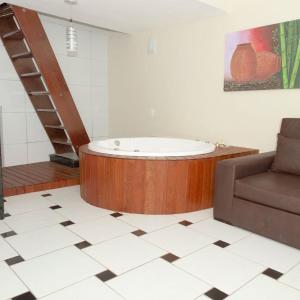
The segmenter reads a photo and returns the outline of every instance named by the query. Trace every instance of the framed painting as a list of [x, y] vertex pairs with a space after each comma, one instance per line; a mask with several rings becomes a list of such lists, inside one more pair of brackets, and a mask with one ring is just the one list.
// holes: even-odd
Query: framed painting
[[230, 33], [226, 35], [225, 46], [225, 58], [224, 91], [264, 90], [271, 89], [295, 89], [300, 88], [300, 19], [261, 27]]

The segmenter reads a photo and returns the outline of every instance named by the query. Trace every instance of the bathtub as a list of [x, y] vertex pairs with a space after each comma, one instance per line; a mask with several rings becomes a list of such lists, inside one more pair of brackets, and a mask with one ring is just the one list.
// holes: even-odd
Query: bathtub
[[120, 138], [108, 139], [92, 142], [87, 146], [91, 151], [118, 156], [143, 157], [164, 157], [185, 156], [189, 156], [205, 154], [215, 151], [215, 145], [211, 143], [195, 140], [175, 138], [147, 137], [136, 137], [134, 138]]
[[102, 208], [118, 212], [149, 214], [171, 214], [189, 212], [212, 207], [213, 203], [213, 190], [215, 169], [216, 163], [220, 160], [250, 154], [250, 150], [232, 147], [216, 147], [210, 143], [192, 140], [169, 138], [154, 138], [128, 138], [108, 139], [100, 141], [95, 141], [80, 147], [80, 187], [81, 197], [90, 204]]

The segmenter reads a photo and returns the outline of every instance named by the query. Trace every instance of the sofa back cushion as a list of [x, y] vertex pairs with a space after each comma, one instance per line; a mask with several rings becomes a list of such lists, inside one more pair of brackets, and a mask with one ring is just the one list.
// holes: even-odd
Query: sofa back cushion
[[276, 172], [283, 172], [292, 174], [296, 175], [300, 175], [300, 139], [290, 138], [279, 134], [278, 137], [277, 148], [275, 158], [273, 163], [271, 169]]
[[296, 139], [300, 139], [300, 118], [284, 118], [282, 121], [281, 125], [280, 134], [285, 137], [290, 138]]

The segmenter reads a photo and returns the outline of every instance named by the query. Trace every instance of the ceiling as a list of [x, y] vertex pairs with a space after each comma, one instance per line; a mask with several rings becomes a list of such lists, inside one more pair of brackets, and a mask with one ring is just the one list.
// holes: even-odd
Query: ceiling
[[[73, 19], [76, 21], [108, 29], [128, 33], [160, 27], [195, 21], [204, 17], [213, 16], [226, 13], [229, 9], [228, 4], [229, 0], [78, 0], [77, 5], [73, 6], [72, 11]], [[65, 18], [70, 18], [71, 13], [70, 5], [66, 4], [63, 0], [12, 0], [8, 2], [36, 10], [43, 13]]]

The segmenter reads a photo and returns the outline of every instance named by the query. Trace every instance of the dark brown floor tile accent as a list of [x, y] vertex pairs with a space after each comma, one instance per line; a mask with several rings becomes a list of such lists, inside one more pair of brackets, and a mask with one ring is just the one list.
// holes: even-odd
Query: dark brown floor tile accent
[[53, 195], [49, 193], [44, 194], [40, 195], [43, 197], [48, 197]]
[[217, 241], [213, 244], [222, 248], [225, 248], [230, 245], [230, 244], [221, 240], [219, 240]]
[[59, 223], [63, 226], [67, 226], [72, 225], [75, 223], [69, 220], [67, 221], [66, 221]]
[[178, 223], [184, 226], [188, 226], [193, 224], [193, 223], [185, 220]]
[[60, 205], [56, 205], [49, 207], [50, 209], [54, 210], [62, 208]]
[[212, 289], [206, 292], [205, 295], [213, 300], [222, 300], [229, 296], [225, 293], [215, 288], [212, 288]]
[[137, 230], [132, 232], [131, 233], [137, 236], [141, 236], [147, 234], [145, 231], [141, 230]]
[[280, 272], [270, 268], [266, 269], [263, 273], [265, 275], [277, 280], [278, 279], [284, 274]]
[[79, 249], [83, 249], [88, 247], [92, 245], [88, 242], [86, 241], [82, 241], [84, 242], [80, 242], [74, 245], [75, 246]]
[[163, 259], [170, 263], [171, 263], [177, 260], [178, 258], [179, 260], [179, 257], [171, 253], [168, 253], [160, 257]]
[[13, 257], [5, 260], [6, 263], [10, 266], [11, 266], [24, 261], [24, 259], [20, 256], [15, 256], [17, 257]]
[[8, 213], [5, 213], [4, 216], [5, 217], [9, 217], [12, 216]]
[[17, 235], [17, 233], [13, 231], [9, 231], [9, 232], [2, 233], [1, 236], [4, 238], [10, 237], [16, 235]]
[[27, 292], [25, 293], [20, 295], [12, 298], [12, 300], [35, 300], [36, 298], [31, 292]]
[[111, 216], [117, 218], [123, 215], [124, 214], [118, 213], [120, 212], [117, 212], [110, 214]]
[[97, 278], [104, 282], [105, 282], [117, 276], [117, 275], [110, 271], [111, 270], [108, 270], [104, 271], [96, 275]]

